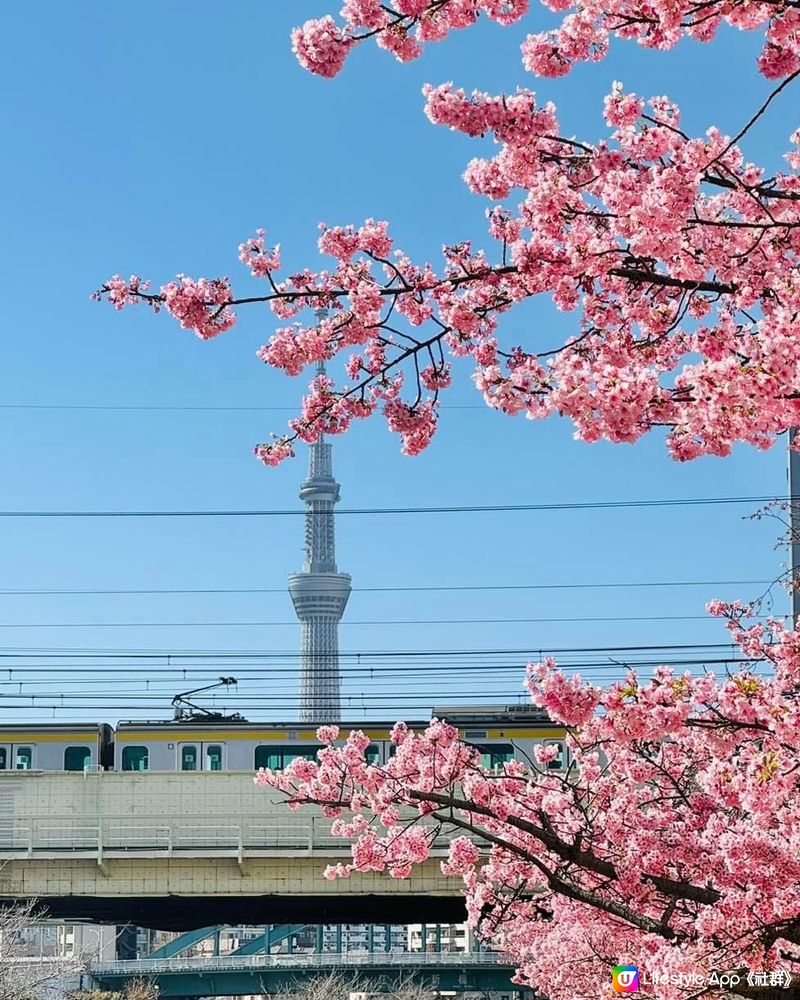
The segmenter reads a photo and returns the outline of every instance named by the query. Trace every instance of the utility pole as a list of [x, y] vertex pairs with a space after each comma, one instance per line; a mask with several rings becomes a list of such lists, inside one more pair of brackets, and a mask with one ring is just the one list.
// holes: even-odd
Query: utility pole
[[792, 585], [791, 598], [792, 621], [795, 628], [800, 624], [800, 589], [797, 585], [800, 577], [800, 452], [793, 447], [795, 440], [800, 446], [800, 439], [797, 438], [799, 428], [789, 428], [788, 433], [789, 448], [788, 461], [788, 487], [790, 536], [789, 540], [790, 554], [790, 568]]

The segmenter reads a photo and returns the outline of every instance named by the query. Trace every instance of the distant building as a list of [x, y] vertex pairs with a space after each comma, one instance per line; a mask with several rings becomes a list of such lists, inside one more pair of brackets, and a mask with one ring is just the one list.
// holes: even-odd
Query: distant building
[[32, 958], [73, 958], [90, 957], [99, 961], [113, 961], [116, 956], [117, 927], [83, 924], [69, 924], [46, 921], [33, 924], [22, 932], [15, 950], [19, 955]]

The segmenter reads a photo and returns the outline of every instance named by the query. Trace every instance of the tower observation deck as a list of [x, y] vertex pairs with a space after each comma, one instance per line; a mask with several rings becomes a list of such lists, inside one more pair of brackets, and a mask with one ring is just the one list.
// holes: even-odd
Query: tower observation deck
[[306, 504], [305, 529], [305, 563], [302, 571], [289, 576], [289, 590], [301, 628], [299, 715], [301, 721], [322, 723], [340, 721], [340, 689], [338, 625], [343, 615], [351, 590], [351, 576], [338, 572], [335, 559], [334, 506], [339, 501], [339, 484], [333, 479], [331, 445], [320, 438], [310, 446], [308, 478], [300, 487], [299, 497]]

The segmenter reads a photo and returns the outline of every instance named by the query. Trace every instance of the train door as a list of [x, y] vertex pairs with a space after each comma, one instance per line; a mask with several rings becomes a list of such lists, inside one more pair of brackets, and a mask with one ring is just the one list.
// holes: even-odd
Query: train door
[[224, 767], [224, 744], [216, 742], [186, 742], [178, 744], [177, 752], [178, 754], [177, 769], [181, 771], [221, 771]]

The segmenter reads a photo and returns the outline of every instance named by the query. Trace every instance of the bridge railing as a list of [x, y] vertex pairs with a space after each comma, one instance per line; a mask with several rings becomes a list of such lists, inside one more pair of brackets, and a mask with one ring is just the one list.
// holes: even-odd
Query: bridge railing
[[271, 816], [260, 814], [240, 815], [233, 817], [198, 815], [161, 816], [143, 815], [117, 815], [87, 816], [69, 815], [0, 817], [0, 858], [54, 854], [122, 854], [138, 851], [153, 854], [215, 855], [220, 852], [239, 855], [324, 852], [330, 854], [350, 854], [347, 841], [330, 834], [331, 821], [319, 815], [295, 813]]
[[497, 952], [461, 952], [411, 953], [407, 952], [367, 953], [350, 952], [343, 954], [285, 954], [236, 957], [230, 956], [131, 960], [91, 965], [91, 972], [98, 977], [208, 971], [238, 971], [284, 968], [307, 971], [316, 968], [324, 971], [345, 967], [350, 971], [354, 969], [397, 967], [417, 968], [494, 966], [505, 964]]

